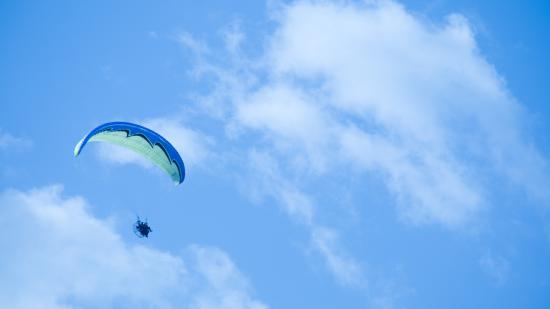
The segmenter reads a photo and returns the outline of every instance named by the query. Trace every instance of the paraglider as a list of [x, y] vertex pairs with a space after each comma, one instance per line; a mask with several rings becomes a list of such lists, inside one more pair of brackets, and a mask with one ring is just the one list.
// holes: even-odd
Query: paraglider
[[[88, 142], [94, 142], [98, 141], [105, 142], [109, 142], [129, 149], [141, 155], [159, 167], [167, 173], [177, 186], [184, 181], [185, 175], [185, 167], [180, 155], [174, 147], [162, 136], [150, 129], [139, 125], [127, 122], [109, 122], [101, 125], [92, 130], [78, 142], [74, 149], [74, 157], [79, 155]], [[138, 215], [137, 221], [133, 226], [134, 234], [141, 238], [148, 238], [149, 233], [152, 231], [147, 222], [141, 221]]]
[[134, 224], [133, 228], [134, 232], [134, 234], [140, 238], [144, 238], [142, 237], [148, 238], [149, 233], [153, 231], [152, 230], [149, 226], [146, 219], [146, 221], [141, 221], [138, 215], [137, 221]]
[[134, 151], [158, 166], [169, 175], [176, 185], [183, 183], [185, 176], [185, 166], [179, 154], [173, 146], [162, 136], [150, 129], [139, 125], [127, 122], [110, 122], [97, 127], [87, 134], [83, 139], [79, 141], [74, 150], [74, 157], [78, 156], [88, 142], [100, 141], [113, 143], [124, 147]]

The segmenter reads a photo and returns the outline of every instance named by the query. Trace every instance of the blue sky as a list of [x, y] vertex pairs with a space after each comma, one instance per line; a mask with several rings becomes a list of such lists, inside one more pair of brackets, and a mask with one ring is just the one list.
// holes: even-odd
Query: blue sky
[[[13, 308], [544, 308], [550, 305], [549, 121], [550, 41], [545, 31], [550, 28], [550, 6], [542, 1], [366, 1], [323, 1], [234, 3], [178, 1], [107, 1], [90, 3], [23, 1], [0, 4], [0, 223], [5, 228], [0, 239], [0, 307]], [[71, 149], [91, 128], [108, 121], [132, 121], [151, 127], [172, 141], [187, 164], [187, 179], [175, 188], [166, 175], [129, 153], [107, 145], [89, 144], [80, 157], [74, 158]], [[148, 218], [154, 231], [149, 239], [137, 239], [130, 229], [137, 213]]]

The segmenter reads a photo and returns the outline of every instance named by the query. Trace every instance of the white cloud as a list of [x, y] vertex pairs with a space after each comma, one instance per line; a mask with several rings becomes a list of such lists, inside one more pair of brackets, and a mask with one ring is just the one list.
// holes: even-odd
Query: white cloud
[[[476, 212], [476, 207], [481, 204], [479, 190], [464, 181], [464, 175], [459, 164], [446, 156], [420, 150], [416, 153], [407, 150], [390, 140], [375, 134], [366, 133], [354, 128], [351, 128], [341, 133], [342, 156], [353, 162], [358, 166], [371, 171], [378, 171], [384, 174], [387, 185], [398, 197], [402, 210], [402, 217], [415, 223], [434, 222], [439, 222], [451, 227], [457, 226], [466, 221]], [[473, 179], [469, 181], [475, 183]]]
[[7, 149], [10, 147], [24, 147], [24, 148], [33, 146], [32, 145], [32, 141], [24, 138], [14, 136], [6, 132], [2, 132], [0, 129], [0, 149]]
[[96, 308], [119, 307], [158, 308], [267, 308], [250, 296], [251, 287], [224, 251], [215, 248], [192, 245], [187, 250], [187, 262], [177, 256], [142, 245], [126, 243], [113, 229], [112, 223], [95, 218], [88, 213], [86, 201], [80, 197], [63, 198], [59, 185], [24, 192], [15, 190], [8, 190], [0, 194], [0, 223], [5, 233], [0, 242], [3, 252], [0, 256], [0, 308]]
[[216, 109], [211, 106], [217, 101], [219, 109], [227, 112], [220, 116], [230, 130], [242, 135], [250, 133], [270, 152], [292, 165], [291, 173], [323, 177], [352, 170], [380, 175], [397, 202], [402, 218], [411, 223], [438, 223], [450, 228], [460, 228], [475, 219], [478, 212], [489, 204], [487, 191], [492, 183], [486, 179], [503, 178], [525, 189], [533, 196], [546, 197], [543, 188], [548, 184], [546, 159], [531, 145], [522, 128], [527, 115], [510, 94], [502, 78], [478, 51], [474, 34], [465, 18], [455, 14], [448, 16], [443, 23], [434, 23], [418, 18], [393, 1], [376, 1], [365, 4], [352, 4], [347, 2], [302, 1], [278, 7], [274, 34], [266, 38], [266, 48], [256, 61], [241, 54], [241, 59], [219, 67], [208, 61], [213, 55], [201, 58], [195, 71], [217, 78], [213, 95], [205, 100], [209, 112]]
[[[467, 19], [454, 13], [437, 23], [419, 17], [394, 1], [371, 1], [364, 3], [317, 1], [299, 1], [274, 7], [274, 32], [261, 39], [265, 43], [258, 57], [249, 57], [229, 43], [228, 50], [198, 54], [193, 76], [212, 83], [212, 93], [196, 96], [199, 109], [224, 126], [240, 157], [246, 157], [252, 170], [250, 184], [246, 188], [251, 196], [266, 195], [272, 197], [291, 218], [307, 227], [313, 245], [325, 260], [328, 268], [340, 282], [353, 282], [362, 277], [360, 267], [337, 243], [338, 230], [327, 228], [326, 222], [318, 223], [317, 204], [323, 203], [323, 193], [308, 185], [325, 180], [344, 179], [340, 185], [353, 193], [370, 189], [345, 179], [349, 175], [366, 175], [380, 181], [386, 186], [403, 221], [410, 224], [437, 224], [455, 230], [466, 228], [478, 220], [480, 213], [492, 205], [497, 183], [508, 183], [526, 191], [530, 197], [548, 199], [548, 165], [546, 159], [532, 144], [524, 129], [528, 115], [509, 92], [503, 79], [478, 50], [476, 39]], [[325, 228], [331, 233], [318, 233]]]
[[290, 155], [295, 161], [304, 155], [307, 157], [308, 164], [301, 166], [305, 168], [309, 168], [320, 173], [326, 169], [327, 161], [326, 151], [330, 149], [324, 149], [327, 138], [331, 137], [331, 129], [329, 119], [311, 97], [307, 96], [302, 90], [285, 84], [274, 84], [263, 87], [257, 91], [250, 93], [235, 105], [235, 117], [236, 125], [249, 129], [266, 133], [265, 137], [276, 147], [279, 153], [285, 156]]
[[291, 87], [279, 85], [272, 85], [274, 86], [265, 87], [254, 93], [243, 102], [236, 106], [236, 116], [239, 123], [254, 129], [265, 129], [285, 139], [296, 139], [302, 142], [306, 142], [317, 139], [319, 134], [325, 129], [325, 123], [321, 120], [322, 116], [316, 106], [310, 104], [303, 99], [297, 89]]
[[[545, 161], [523, 136], [522, 123], [527, 116], [508, 91], [503, 80], [478, 51], [474, 35], [466, 19], [459, 15], [450, 15], [443, 24], [433, 24], [415, 17], [393, 1], [376, 1], [372, 6], [307, 2], [291, 5], [280, 15], [278, 28], [267, 53], [270, 64], [268, 68], [281, 79], [296, 78], [307, 80], [321, 80], [320, 86], [310, 87], [301, 83], [294, 84], [304, 92], [315, 93], [322, 91], [326, 94], [324, 100], [318, 100], [319, 104], [334, 107], [338, 124], [349, 122], [352, 117], [362, 126], [370, 126], [366, 131], [396, 146], [402, 156], [421, 174], [432, 174], [438, 170], [455, 179], [453, 183], [467, 189], [470, 195], [477, 195], [462, 205], [475, 209], [482, 206], [483, 192], [478, 189], [484, 184], [476, 183], [478, 163], [490, 165], [501, 175], [535, 193], [548, 182], [541, 171], [548, 170]], [[428, 185], [425, 189], [453, 201], [457, 197], [443, 187], [434, 190]], [[437, 208], [437, 203], [423, 202], [426, 208]], [[410, 196], [416, 195], [415, 190], [407, 190]]]
[[[472, 32], [465, 18], [452, 14], [443, 25], [428, 24], [410, 14], [399, 5], [390, 1], [380, 1], [371, 6], [307, 2], [288, 6], [279, 19], [280, 25], [267, 52], [267, 56], [278, 79], [321, 79], [321, 86], [310, 87], [299, 82], [293, 85], [303, 92], [312, 93], [323, 91], [327, 95], [317, 103], [320, 109], [334, 108], [332, 121], [325, 124], [335, 132], [332, 136], [319, 131], [319, 135], [334, 139], [331, 143], [341, 151], [340, 156], [350, 164], [370, 170], [378, 170], [387, 175], [386, 184], [395, 194], [405, 217], [417, 222], [438, 222], [452, 227], [466, 223], [485, 203], [483, 184], [478, 182], [477, 168], [480, 161], [491, 163], [502, 174], [508, 174], [512, 170], [526, 170], [523, 163], [515, 161], [516, 169], [510, 167], [509, 159], [514, 156], [527, 156], [531, 163], [539, 165], [537, 154], [530, 151], [528, 144], [518, 138], [521, 132], [519, 107], [510, 96], [497, 72], [479, 55]], [[506, 164], [498, 164], [501, 158], [506, 157]], [[295, 127], [302, 127], [302, 123], [294, 122]], [[526, 186], [531, 187], [532, 181], [527, 181]], [[497, 158], [490, 153], [498, 152]], [[366, 125], [368, 129], [357, 129]]]

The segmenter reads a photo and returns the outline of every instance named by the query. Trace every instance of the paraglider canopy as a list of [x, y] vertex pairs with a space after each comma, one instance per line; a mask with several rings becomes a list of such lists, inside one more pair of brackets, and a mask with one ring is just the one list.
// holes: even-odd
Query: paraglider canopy
[[87, 143], [91, 141], [93, 142], [98, 141], [108, 142], [119, 145], [132, 150], [141, 155], [164, 170], [176, 184], [181, 184], [185, 177], [185, 167], [180, 155], [176, 150], [164, 137], [150, 129], [139, 125], [127, 122], [111, 122], [100, 125], [87, 134], [75, 147], [74, 152], [75, 157], [79, 155]]

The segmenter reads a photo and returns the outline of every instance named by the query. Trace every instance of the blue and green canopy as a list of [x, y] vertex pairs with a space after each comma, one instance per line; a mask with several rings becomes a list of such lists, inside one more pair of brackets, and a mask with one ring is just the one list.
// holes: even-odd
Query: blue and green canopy
[[185, 177], [185, 169], [183, 161], [174, 147], [163, 137], [154, 131], [142, 126], [136, 124], [125, 122], [111, 122], [100, 125], [87, 134], [83, 139], [79, 141], [74, 150], [74, 157], [78, 156], [86, 144], [89, 142], [101, 141], [108, 142], [130, 149], [141, 155], [159, 167], [167, 173], [176, 184], [182, 183]]

